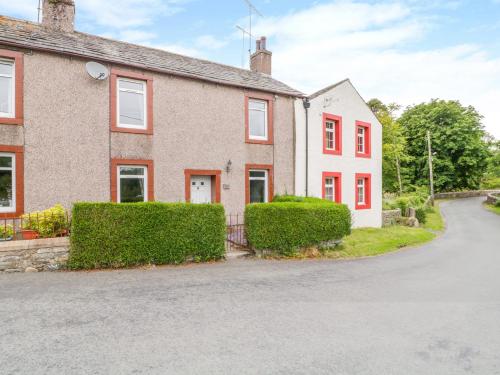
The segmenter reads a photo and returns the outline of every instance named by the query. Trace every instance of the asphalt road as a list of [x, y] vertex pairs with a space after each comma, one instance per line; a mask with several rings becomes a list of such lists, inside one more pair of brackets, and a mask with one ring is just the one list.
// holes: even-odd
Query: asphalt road
[[24, 274], [0, 275], [0, 374], [357, 374], [396, 375], [419, 374], [500, 374], [500, 217], [483, 209], [478, 198], [445, 202], [442, 207], [449, 227], [443, 236], [425, 246], [379, 257], [350, 261], [282, 261], [240, 260], [219, 264], [105, 272]]

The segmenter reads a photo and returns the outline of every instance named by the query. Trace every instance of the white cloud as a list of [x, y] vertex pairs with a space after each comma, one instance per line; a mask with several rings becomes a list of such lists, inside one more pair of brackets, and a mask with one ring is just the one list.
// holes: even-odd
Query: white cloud
[[180, 44], [165, 44], [163, 45], [153, 45], [152, 47], [165, 50], [166, 51], [186, 56], [194, 57], [199, 58], [203, 58], [204, 54], [198, 49], [187, 47]]
[[212, 35], [203, 35], [198, 37], [195, 41], [195, 45], [199, 48], [212, 50], [219, 49], [227, 45], [228, 41], [224, 39], [220, 39], [215, 37]]
[[[425, 41], [436, 20], [424, 12], [416, 11], [410, 3], [404, 1], [387, 3], [365, 3], [344, 0], [319, 5], [283, 16], [260, 20], [255, 26], [256, 34], [271, 37], [269, 47], [273, 52], [273, 69], [276, 77], [305, 92], [313, 92], [349, 76], [365, 98], [377, 97], [386, 102], [396, 102], [406, 106], [434, 98], [457, 99], [466, 105], [473, 105], [485, 116], [484, 123], [489, 131], [500, 138], [500, 114], [497, 108], [500, 95], [500, 59], [489, 55], [487, 49], [476, 45], [459, 45], [436, 49], [407, 49], [411, 43]], [[445, 6], [451, 6], [455, 2], [448, 2]]]

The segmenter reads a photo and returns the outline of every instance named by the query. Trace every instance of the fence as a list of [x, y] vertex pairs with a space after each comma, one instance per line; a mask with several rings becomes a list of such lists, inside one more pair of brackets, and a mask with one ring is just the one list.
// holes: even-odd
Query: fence
[[226, 232], [226, 251], [232, 251], [241, 250], [247, 248], [247, 243], [245, 231], [244, 214], [231, 214], [226, 216], [227, 229]]
[[67, 210], [63, 213], [38, 213], [22, 215], [21, 217], [0, 219], [0, 241], [32, 240], [33, 239], [44, 238], [69, 237], [71, 219]]

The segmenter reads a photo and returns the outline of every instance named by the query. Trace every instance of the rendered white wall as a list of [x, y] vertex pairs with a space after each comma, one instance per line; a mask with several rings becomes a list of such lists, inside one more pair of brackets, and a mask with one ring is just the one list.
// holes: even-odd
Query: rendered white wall
[[[382, 126], [364, 102], [350, 82], [346, 81], [327, 92], [311, 100], [311, 106], [309, 110], [309, 196], [322, 197], [322, 172], [338, 172], [342, 173], [341, 189], [342, 203], [347, 204], [353, 215], [353, 227], [381, 227], [382, 223], [381, 215], [382, 209]], [[295, 104], [296, 120], [296, 184], [295, 189], [297, 195], [305, 196], [305, 141], [305, 111], [301, 100], [297, 100]], [[328, 113], [342, 117], [342, 155], [323, 155], [323, 113]], [[371, 173], [371, 209], [355, 210], [355, 173]], [[355, 157], [355, 124], [357, 120], [371, 123], [371, 159]]]

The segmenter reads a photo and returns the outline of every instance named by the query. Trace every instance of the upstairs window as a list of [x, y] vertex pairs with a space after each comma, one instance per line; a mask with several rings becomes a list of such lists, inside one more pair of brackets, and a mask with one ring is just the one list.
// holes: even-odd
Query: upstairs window
[[110, 79], [111, 91], [110, 95], [111, 113], [111, 130], [117, 132], [123, 132], [141, 134], [153, 134], [153, 83], [152, 79], [141, 74], [121, 71], [112, 68]]
[[334, 202], [341, 203], [341, 173], [337, 172], [323, 172], [323, 190], [322, 199], [329, 200]]
[[324, 113], [323, 116], [323, 154], [342, 155], [342, 117], [330, 114]]
[[356, 156], [358, 157], [371, 158], [371, 124], [359, 121], [356, 121]]
[[356, 174], [355, 177], [356, 186], [355, 187], [355, 207], [357, 210], [366, 209], [371, 209], [371, 174]]
[[15, 64], [13, 61], [5, 60], [0, 59], [0, 117], [9, 118], [15, 118]]
[[16, 161], [15, 154], [7, 153], [0, 153], [0, 213], [16, 212]]
[[249, 143], [272, 144], [273, 140], [273, 97], [269, 95], [257, 94], [252, 94], [245, 97], [246, 103], [246, 142]]

